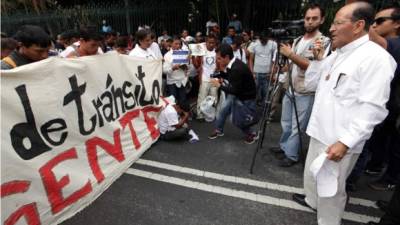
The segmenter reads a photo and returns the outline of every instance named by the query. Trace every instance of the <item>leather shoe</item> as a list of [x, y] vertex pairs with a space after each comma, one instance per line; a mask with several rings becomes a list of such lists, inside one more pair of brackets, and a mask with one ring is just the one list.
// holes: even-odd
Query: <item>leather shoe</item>
[[279, 147], [272, 147], [268, 149], [273, 153], [278, 154], [284, 154], [284, 151]]
[[299, 194], [295, 193], [297, 194], [293, 194], [292, 197], [292, 199], [297, 203], [301, 205], [309, 208], [316, 212], [316, 209], [312, 208], [310, 205], [309, 206], [305, 200], [305, 195]]
[[297, 163], [296, 161], [292, 160], [287, 157], [286, 157], [280, 161], [278, 165], [281, 167], [290, 167]]
[[279, 160], [282, 160], [287, 157], [286, 156], [284, 153], [276, 153], [274, 154], [273, 154], [275, 158]]
[[382, 200], [377, 200], [379, 201], [375, 201], [377, 202], [375, 203], [378, 208], [384, 212], [386, 212], [386, 211], [388, 207], [389, 202]]

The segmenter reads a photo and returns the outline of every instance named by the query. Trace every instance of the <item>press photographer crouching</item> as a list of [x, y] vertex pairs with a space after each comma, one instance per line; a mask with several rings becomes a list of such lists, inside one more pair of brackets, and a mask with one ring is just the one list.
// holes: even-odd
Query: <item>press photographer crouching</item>
[[219, 76], [210, 80], [211, 84], [223, 91], [226, 95], [225, 101], [224, 101], [220, 110], [217, 114], [215, 124], [215, 129], [213, 133], [209, 135], [209, 139], [214, 139], [224, 135], [224, 126], [226, 118], [232, 113], [232, 121], [234, 125], [241, 129], [246, 136], [245, 141], [246, 144], [253, 144], [257, 138], [256, 132], [253, 130], [252, 126], [257, 123], [256, 112], [256, 105], [255, 101], [256, 97], [256, 88], [253, 76], [247, 65], [233, 56], [233, 51], [230, 45], [226, 44], [221, 44], [216, 50], [217, 71], [220, 72]]

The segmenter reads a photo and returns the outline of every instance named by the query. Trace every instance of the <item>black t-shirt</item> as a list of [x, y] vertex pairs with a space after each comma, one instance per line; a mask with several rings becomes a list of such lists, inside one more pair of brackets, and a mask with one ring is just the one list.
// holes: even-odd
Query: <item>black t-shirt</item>
[[390, 112], [390, 114], [394, 114], [394, 116], [399, 115], [400, 113], [400, 37], [395, 38], [387, 39], [387, 51], [390, 53], [397, 63], [397, 67], [395, 72], [394, 77], [391, 83], [391, 89], [389, 101], [388, 100], [387, 106]]

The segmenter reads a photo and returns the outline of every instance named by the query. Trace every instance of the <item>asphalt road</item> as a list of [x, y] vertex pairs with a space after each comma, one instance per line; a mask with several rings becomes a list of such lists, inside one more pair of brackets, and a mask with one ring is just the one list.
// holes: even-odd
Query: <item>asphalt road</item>
[[[277, 166], [277, 159], [267, 150], [269, 146], [274, 146], [278, 143], [280, 132], [280, 126], [278, 122], [274, 122], [268, 125], [264, 145], [257, 157], [253, 175], [249, 173], [251, 160], [256, 144], [246, 145], [243, 141], [243, 136], [238, 129], [227, 123], [225, 130], [225, 136], [210, 141], [207, 136], [212, 130], [212, 124], [192, 121], [192, 126], [200, 138], [199, 142], [192, 144], [188, 142], [166, 142], [158, 141], [123, 175], [106, 191], [88, 207], [62, 224], [67, 225], [86, 224], [107, 225], [124, 225], [128, 224], [141, 225], [254, 225], [311, 225], [316, 224], [316, 214], [298, 205], [291, 200], [292, 193], [302, 193], [302, 165], [299, 163], [290, 168], [281, 168]], [[383, 214], [374, 205], [373, 201], [390, 198], [390, 193], [373, 191], [365, 184], [374, 178], [363, 177], [360, 182], [358, 191], [351, 194], [350, 203], [346, 208], [344, 224], [349, 225], [361, 224], [371, 219], [376, 219]]]

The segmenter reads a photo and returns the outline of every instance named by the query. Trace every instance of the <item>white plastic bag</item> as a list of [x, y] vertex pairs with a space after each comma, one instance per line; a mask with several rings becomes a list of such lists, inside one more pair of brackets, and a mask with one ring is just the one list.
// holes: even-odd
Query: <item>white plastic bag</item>
[[214, 106], [215, 98], [214, 96], [208, 96], [201, 102], [200, 106], [200, 110], [204, 117], [207, 122], [210, 122], [214, 120], [216, 115], [216, 110]]

